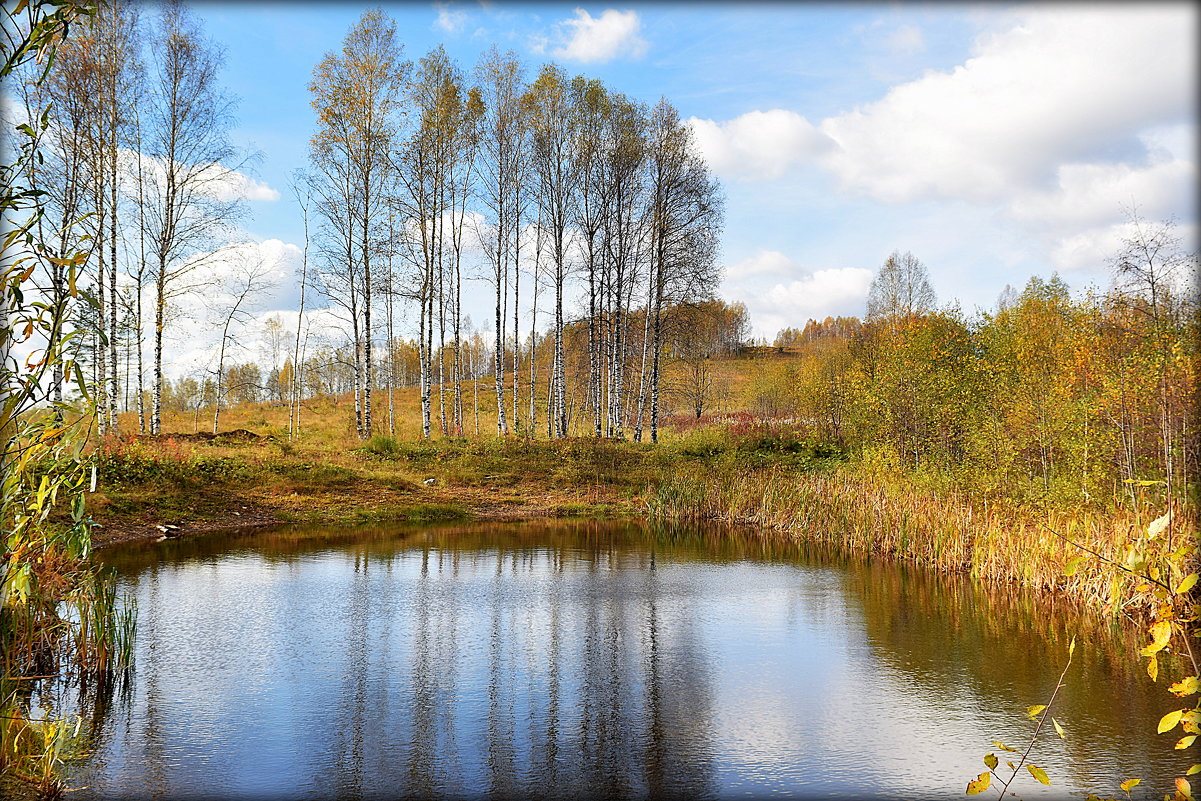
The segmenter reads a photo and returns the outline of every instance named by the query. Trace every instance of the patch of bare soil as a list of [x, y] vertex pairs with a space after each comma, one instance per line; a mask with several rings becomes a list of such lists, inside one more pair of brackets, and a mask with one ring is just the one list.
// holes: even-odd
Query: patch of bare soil
[[172, 518], [162, 518], [151, 511], [135, 517], [99, 523], [92, 532], [93, 547], [97, 549], [121, 543], [155, 540], [162, 538], [179, 538], [220, 531], [244, 528], [254, 528], [274, 525], [284, 522], [270, 509], [260, 505], [231, 498], [225, 506], [215, 510], [206, 510], [206, 520], [192, 520]]
[[156, 435], [146, 435], [147, 437], [161, 440], [170, 439], [189, 442], [212, 442], [220, 444], [252, 442], [269, 439], [246, 429], [235, 429], [228, 431], [223, 431], [216, 434], [209, 432], [183, 433], [164, 433]]

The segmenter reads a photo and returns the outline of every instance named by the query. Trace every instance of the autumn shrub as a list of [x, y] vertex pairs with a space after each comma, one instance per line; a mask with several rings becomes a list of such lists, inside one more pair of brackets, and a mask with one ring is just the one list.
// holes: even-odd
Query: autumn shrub
[[205, 457], [201, 456], [190, 459], [176, 477], [179, 480], [224, 481], [248, 477], [253, 469], [243, 461], [229, 457]]
[[127, 487], [162, 481], [184, 484], [199, 482], [224, 481], [248, 477], [254, 469], [244, 458], [198, 453], [178, 440], [169, 438], [149, 442], [131, 438], [114, 438], [107, 441], [96, 453], [97, 482]]
[[710, 459], [726, 452], [730, 446], [730, 439], [728, 434], [720, 428], [704, 428], [695, 430], [674, 444], [673, 450], [682, 456], [704, 459]]
[[374, 434], [358, 451], [368, 453], [381, 457], [388, 458], [395, 457], [400, 451], [398, 443], [395, 437], [381, 434]]
[[271, 471], [282, 477], [314, 485], [339, 486], [347, 486], [357, 480], [359, 476], [355, 471], [341, 466], [325, 463], [305, 461], [301, 462], [277, 463], [270, 465]]
[[112, 439], [105, 442], [96, 455], [95, 461], [98, 479], [101, 483], [127, 486], [145, 483], [165, 478], [177, 471], [177, 466], [184, 458], [177, 452], [167, 452], [163, 447], [152, 447], [139, 440]]

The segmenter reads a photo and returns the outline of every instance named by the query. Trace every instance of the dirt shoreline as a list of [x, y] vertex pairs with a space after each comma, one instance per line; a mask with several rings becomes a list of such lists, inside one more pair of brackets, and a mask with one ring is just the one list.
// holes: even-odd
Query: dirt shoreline
[[[190, 538], [209, 534], [293, 524], [332, 525], [357, 525], [368, 520], [354, 520], [355, 515], [368, 515], [371, 522], [411, 522], [461, 519], [497, 522], [509, 522], [585, 515], [598, 517], [637, 516], [638, 512], [630, 504], [618, 502], [616, 498], [546, 490], [525, 494], [522, 498], [493, 489], [456, 489], [455, 494], [431, 489], [416, 503], [379, 509], [370, 504], [355, 504], [356, 498], [330, 499], [301, 514], [246, 498], [232, 498], [215, 508], [207, 508], [203, 517], [185, 518], [158, 515], [148, 510], [133, 516], [98, 515], [92, 537], [93, 550], [131, 543]], [[345, 500], [344, 504], [334, 506], [336, 514], [323, 513], [332, 501]]]

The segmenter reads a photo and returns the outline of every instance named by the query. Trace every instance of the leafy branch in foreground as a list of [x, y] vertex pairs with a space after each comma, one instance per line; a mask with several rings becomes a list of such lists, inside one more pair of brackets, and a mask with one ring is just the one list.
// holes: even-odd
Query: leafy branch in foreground
[[[1145, 625], [1150, 642], [1139, 651], [1139, 656], [1147, 659], [1146, 671], [1152, 681], [1157, 683], [1160, 673], [1160, 655], [1166, 653], [1175, 653], [1183, 657], [1191, 673], [1168, 686], [1168, 691], [1178, 698], [1197, 696], [1199, 687], [1199, 670], [1194, 642], [1201, 634], [1196, 624], [1201, 620], [1201, 608], [1193, 596], [1200, 575], [1194, 569], [1198, 550], [1195, 532], [1187, 532], [1173, 548], [1172, 527], [1178, 518], [1170, 510], [1149, 524], [1145, 534], [1126, 546], [1119, 562], [1091, 552], [1093, 556], [1138, 582], [1133, 588], [1134, 595], [1127, 603], [1140, 603], [1148, 610]], [[1158, 722], [1157, 734], [1165, 734], [1180, 727], [1183, 735], [1174, 743], [1174, 751], [1192, 748], [1201, 732], [1201, 702], [1167, 712]], [[1194, 797], [1190, 781], [1185, 777], [1201, 773], [1201, 763], [1195, 763], [1174, 780], [1176, 801], [1190, 801]], [[1074, 560], [1067, 569], [1073, 571], [1079, 563]], [[1136, 482], [1146, 484], [1163, 482]]]
[[[1043, 768], [1028, 762], [1030, 754], [1047, 720], [1050, 719], [1056, 732], [1061, 739], [1067, 737], [1064, 728], [1056, 719], [1050, 716], [1051, 709], [1061, 689], [1065, 686], [1064, 679], [1071, 664], [1075, 648], [1075, 638], [1073, 637], [1068, 648], [1068, 659], [1060, 675], [1050, 698], [1045, 705], [1034, 705], [1028, 708], [1027, 715], [1031, 720], [1037, 718], [1038, 722], [1030, 741], [1016, 764], [1010, 760], [1005, 763], [1011, 770], [1011, 774], [997, 790], [1003, 799], [1023, 767], [1037, 780], [1045, 785], [1050, 785], [1049, 777]], [[986, 791], [992, 784], [992, 780], [995, 776], [998, 782], [1003, 781], [997, 771], [999, 760], [991, 751], [983, 757], [988, 770], [967, 784], [966, 794], [975, 795]], [[999, 741], [992, 742], [1000, 751], [1017, 753], [1017, 749], [1011, 747]]]
[[[1151, 641], [1139, 651], [1139, 656], [1147, 659], [1146, 671], [1153, 683], [1159, 680], [1161, 653], [1176, 653], [1183, 656], [1192, 673], [1167, 686], [1168, 691], [1178, 698], [1197, 696], [1201, 686], [1194, 642], [1201, 632], [1196, 625], [1201, 618], [1201, 607], [1192, 596], [1200, 575], [1193, 568], [1198, 550], [1195, 535], [1191, 532], [1174, 547], [1171, 530], [1176, 518], [1170, 510], [1149, 524], [1145, 534], [1125, 546], [1119, 560], [1109, 558], [1047, 527], [1056, 536], [1089, 555], [1070, 559], [1063, 573], [1067, 576], [1074, 575], [1084, 561], [1093, 558], [1114, 570], [1112, 608], [1119, 608], [1122, 575], [1138, 582], [1133, 588], [1133, 596], [1121, 606], [1140, 604], [1147, 610], [1145, 629]], [[1183, 735], [1174, 744], [1174, 751], [1193, 748], [1201, 732], [1201, 702], [1167, 712], [1158, 722], [1157, 733], [1164, 734], [1173, 731], [1179, 726]], [[1009, 761], [1013, 773], [999, 790], [1003, 798], [1036, 741], [1062, 683], [1063, 675], [1047, 705], [1031, 706], [1028, 712], [1031, 718], [1043, 713], [1029, 745], [1016, 766]], [[1174, 795], [1165, 795], [1166, 801], [1194, 801], [1193, 789], [1187, 777], [1201, 773], [1201, 763], [1195, 763], [1174, 780]], [[983, 758], [989, 770], [968, 783], [966, 793], [973, 796], [990, 788], [998, 763], [997, 757], [990, 752]], [[1142, 779], [1132, 778], [1121, 783], [1120, 788], [1128, 798]], [[1026, 765], [1029, 772], [1043, 784], [1050, 783], [1044, 771], [1032, 765]], [[1090, 793], [1087, 801], [1114, 801]], [[1056, 730], [1061, 738], [1065, 736], [1063, 728], [1052, 718]], [[1005, 751], [1017, 751], [994, 740], [994, 745]], [[1069, 650], [1069, 666], [1074, 648], [1074, 638]]]
[[[91, 466], [84, 453], [93, 407], [75, 355], [77, 333], [69, 329], [69, 304], [80, 296], [75, 283], [87, 254], [56, 250], [44, 235], [44, 194], [33, 179], [35, 167], [44, 161], [39, 142], [50, 125], [48, 107], [8, 131], [0, 203], [0, 387], [0, 530], [4, 539], [0, 567], [0, 780], [24, 782], [45, 798], [61, 796], [60, 764], [80, 747], [81, 718], [67, 722], [57, 695], [70, 688], [79, 690], [81, 703], [97, 702], [112, 690], [112, 679], [129, 666], [135, 620], [132, 605], [120, 603], [113, 582], [86, 564], [92, 538], [84, 501]], [[26, 0], [4, 7], [0, 79], [27, 77], [34, 86], [45, 80], [69, 28], [98, 14], [97, 0]], [[62, 274], [67, 292], [46, 294], [35, 284], [38, 272]], [[82, 402], [76, 407], [55, 397], [53, 389], [67, 379], [79, 390]]]

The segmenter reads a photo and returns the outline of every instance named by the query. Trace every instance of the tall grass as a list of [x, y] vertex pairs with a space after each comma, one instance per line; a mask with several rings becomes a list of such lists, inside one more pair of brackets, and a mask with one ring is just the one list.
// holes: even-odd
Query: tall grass
[[[946, 572], [963, 572], [987, 582], [1017, 581], [1034, 588], [1057, 591], [1115, 611], [1138, 600], [1131, 583], [1114, 579], [1113, 570], [1094, 560], [1081, 564], [1071, 577], [1064, 574], [1070, 560], [1084, 553], [1066, 540], [1072, 540], [1111, 560], [1121, 561], [1125, 549], [1149, 523], [1130, 512], [1053, 509], [1035, 511], [1028, 508], [973, 502], [964, 492], [940, 492], [846, 467], [812, 474], [772, 469], [746, 471], [692, 470], [670, 474], [647, 497], [648, 513], [656, 520], [715, 520], [780, 530], [798, 538], [852, 552], [884, 555], [927, 565]], [[1180, 516], [1176, 537], [1196, 537], [1196, 512]]]
[[[131, 598], [119, 594], [114, 576], [49, 549], [38, 564], [38, 576], [25, 603], [0, 607], [0, 651], [3, 655], [3, 672], [0, 676], [0, 777], [16, 792], [31, 792], [41, 798], [59, 798], [64, 791], [60, 767], [87, 748], [87, 733], [81, 734], [82, 716], [108, 703], [115, 689], [127, 682], [133, 667], [133, 644], [136, 633], [136, 608]], [[9, 792], [0, 785], [0, 795]]]

